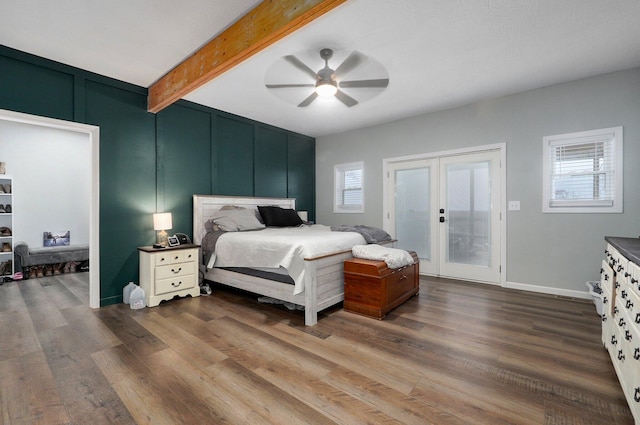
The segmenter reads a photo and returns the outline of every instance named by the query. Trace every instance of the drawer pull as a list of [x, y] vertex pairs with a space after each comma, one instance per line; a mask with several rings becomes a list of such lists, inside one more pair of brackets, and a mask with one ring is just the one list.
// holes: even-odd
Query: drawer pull
[[172, 282], [171, 285], [173, 287], [179, 287], [182, 283], [182, 281], [181, 281], [177, 283], [176, 282]]
[[405, 280], [409, 278], [407, 276], [403, 274], [400, 278], [399, 281]]
[[631, 300], [627, 300], [626, 305], [625, 305], [627, 309], [629, 309], [633, 307], [633, 304]]
[[[606, 304], [608, 303], [608, 298], [605, 296], [603, 299], [603, 303]], [[614, 313], [615, 315], [615, 312]]]
[[615, 336], [616, 335], [612, 335], [611, 339], [611, 343], [612, 345], [616, 345], [617, 344], [617, 340]]
[[626, 321], [625, 323], [624, 318], [620, 318], [619, 322], [618, 323], [619, 326], [622, 327], [626, 325]]
[[609, 276], [606, 274], [604, 274], [604, 279], [605, 281], [609, 280]]
[[623, 361], [625, 360], [625, 356], [622, 351], [623, 350], [619, 350], [617, 356], [618, 360]]
[[624, 275], [625, 277], [629, 277], [630, 275], [630, 273], [625, 271]]
[[637, 313], [635, 318], [635, 322], [636, 324], [640, 324], [640, 313]]
[[613, 314], [616, 315], [619, 311], [618, 307], [616, 305], [613, 310]]
[[628, 294], [626, 290], [622, 290], [621, 292], [621, 296], [623, 299], [627, 298]]
[[630, 331], [629, 330], [625, 330], [625, 339], [626, 341], [630, 341], [632, 339], [632, 335]]
[[637, 402], [640, 402], [640, 387], [636, 387], [635, 390], [634, 396], [634, 400]]
[[631, 280], [632, 285], [634, 283], [638, 283], [638, 280], [632, 277]]
[[172, 268], [171, 271], [175, 274], [176, 274], [180, 273], [182, 269], [180, 268], [182, 267], [178, 268], [178, 270], [176, 270]]
[[602, 322], [606, 322], [607, 321], [607, 317], [608, 316], [604, 315], [602, 317]]
[[634, 355], [633, 356], [635, 360], [640, 360], [640, 348], [638, 347], [636, 347], [634, 351]]
[[619, 265], [617, 269], [617, 272], [621, 272], [623, 270], [623, 266]]
[[620, 283], [618, 282], [615, 283], [615, 287], [616, 289], [620, 288]]

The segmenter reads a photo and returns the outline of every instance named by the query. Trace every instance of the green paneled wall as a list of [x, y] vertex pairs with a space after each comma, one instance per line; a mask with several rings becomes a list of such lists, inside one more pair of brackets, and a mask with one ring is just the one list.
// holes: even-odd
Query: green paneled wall
[[284, 132], [258, 126], [255, 129], [255, 135], [254, 146], [255, 158], [260, 158], [255, 163], [255, 173], [254, 180], [255, 196], [274, 197], [287, 197], [287, 136]]
[[85, 104], [87, 123], [100, 126], [100, 204], [101, 302], [109, 303], [121, 301], [122, 287], [132, 280], [137, 282], [138, 264], [138, 253], [134, 247], [150, 244], [153, 234], [151, 215], [155, 210], [156, 197], [155, 192], [156, 161], [155, 156], [155, 117], [145, 111], [146, 97], [142, 94], [87, 80]]
[[315, 139], [184, 101], [178, 102], [156, 115], [146, 112], [147, 89], [128, 84], [0, 46], [0, 108], [37, 115], [100, 126], [100, 224], [101, 306], [120, 302], [124, 285], [130, 281], [138, 281], [138, 246], [151, 244], [156, 240], [150, 215], [157, 210], [173, 212], [174, 232], [192, 233], [192, 193], [252, 196], [296, 196], [298, 210], [309, 210], [310, 220], [315, 216]]
[[157, 212], [172, 212], [173, 228], [169, 233], [185, 233], [191, 236], [193, 211], [191, 199], [193, 194], [211, 194], [211, 113], [179, 105], [174, 105], [157, 114]]
[[254, 124], [234, 118], [218, 116], [217, 120], [216, 159], [218, 180], [217, 181], [217, 193], [223, 195], [254, 196], [254, 151], [253, 146]]
[[3, 108], [26, 113], [70, 121], [74, 120], [74, 77], [72, 73], [13, 59], [0, 54], [0, 105], [11, 105]]
[[[307, 210], [309, 215], [309, 220], [315, 221], [315, 139], [310, 138], [294, 134], [288, 134], [287, 153], [287, 197], [292, 198], [296, 198], [296, 208], [299, 210]], [[314, 190], [309, 190], [310, 187], [314, 187]]]

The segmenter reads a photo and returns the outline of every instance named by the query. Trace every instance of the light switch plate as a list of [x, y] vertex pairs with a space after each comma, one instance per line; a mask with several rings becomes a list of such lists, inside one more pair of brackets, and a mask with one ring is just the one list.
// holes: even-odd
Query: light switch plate
[[513, 211], [519, 211], [520, 209], [520, 201], [508, 201], [508, 210]]

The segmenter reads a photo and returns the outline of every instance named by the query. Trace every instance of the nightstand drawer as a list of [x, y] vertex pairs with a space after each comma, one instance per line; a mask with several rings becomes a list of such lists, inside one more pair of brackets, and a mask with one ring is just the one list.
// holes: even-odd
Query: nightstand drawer
[[172, 264], [184, 262], [184, 252], [182, 251], [172, 250], [174, 251], [169, 251], [158, 253], [154, 255], [155, 259], [155, 265], [158, 266], [169, 264]]
[[158, 280], [162, 279], [179, 277], [190, 274], [195, 274], [195, 262], [185, 262], [183, 263], [177, 263], [159, 266], [155, 268], [155, 278]]
[[196, 280], [194, 274], [187, 275], [165, 279], [157, 280], [155, 286], [155, 295], [165, 294], [167, 293], [179, 291], [186, 289], [193, 288], [196, 284]]

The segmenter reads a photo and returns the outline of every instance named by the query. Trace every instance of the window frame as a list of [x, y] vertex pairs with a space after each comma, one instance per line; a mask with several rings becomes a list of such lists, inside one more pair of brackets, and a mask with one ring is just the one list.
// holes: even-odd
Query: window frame
[[[547, 136], [543, 137], [543, 186], [542, 213], [623, 213], [623, 126], [607, 128]], [[585, 144], [605, 139], [607, 145], [604, 149], [614, 156], [611, 161], [607, 161], [613, 168], [605, 171], [608, 177], [613, 178], [612, 193], [612, 201], [605, 201], [594, 199], [587, 199], [558, 201], [552, 195], [552, 176], [554, 160], [551, 155], [555, 148], [559, 146], [567, 146], [579, 144]]]
[[[334, 206], [333, 211], [335, 213], [364, 213], [364, 180], [365, 176], [364, 169], [364, 162], [362, 161], [339, 164], [334, 165], [334, 191], [333, 196], [334, 200], [333, 202]], [[362, 202], [359, 204], [351, 205], [347, 205], [338, 202], [338, 194], [342, 194], [345, 190], [344, 185], [344, 175], [346, 171], [360, 170], [361, 174], [360, 189], [362, 193]]]

